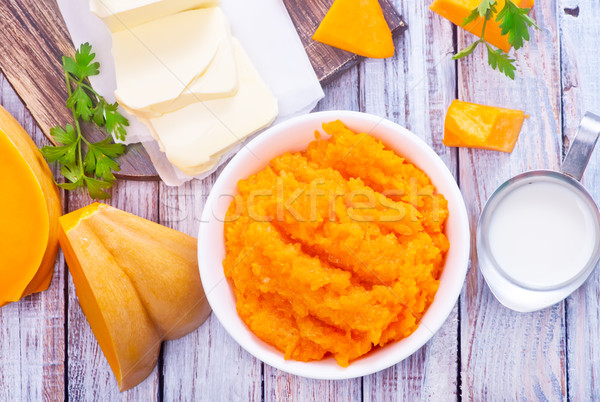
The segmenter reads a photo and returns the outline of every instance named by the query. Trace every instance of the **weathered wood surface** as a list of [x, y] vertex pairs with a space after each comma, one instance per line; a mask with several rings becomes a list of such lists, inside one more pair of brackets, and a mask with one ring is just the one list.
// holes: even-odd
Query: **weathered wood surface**
[[[61, 255], [56, 262], [54, 275], [49, 289], [43, 293], [35, 294], [18, 303], [9, 304], [0, 309], [0, 399], [9, 401], [32, 400], [61, 400], [65, 394], [65, 372], [66, 364], [65, 341], [66, 337], [64, 295], [65, 290], [64, 263]], [[36, 144], [46, 144], [47, 140], [19, 99], [6, 79], [0, 73], [0, 102], [32, 136]], [[0, 196], [5, 196], [1, 189]], [[0, 169], [3, 163], [0, 159]]]
[[[598, 2], [585, 2], [570, 0], [559, 0], [558, 5], [561, 38], [562, 98], [562, 125], [564, 137], [564, 150], [568, 149], [571, 140], [576, 133], [580, 118], [586, 110], [600, 115], [600, 82], [599, 78], [600, 56], [597, 50], [598, 22], [600, 15], [600, 8]], [[567, 345], [566, 356], [568, 372], [568, 384], [569, 398], [573, 400], [600, 400], [600, 270], [596, 270], [584, 286], [570, 296], [565, 302]], [[583, 183], [593, 196], [597, 203], [600, 199], [600, 146], [593, 154], [583, 179]], [[591, 41], [584, 38], [596, 38]]]
[[[559, 168], [562, 145], [561, 131], [560, 66], [557, 14], [557, 5], [555, 1], [536, 2], [532, 15], [543, 30], [535, 33], [535, 41], [517, 55], [519, 70], [514, 81], [509, 80], [499, 73], [491, 71], [484, 58], [483, 49], [478, 49], [473, 56], [460, 62], [458, 72], [458, 99], [524, 110], [531, 115], [524, 126], [515, 150], [510, 154], [481, 150], [459, 149], [460, 183], [469, 213], [473, 233], [479, 215], [486, 200], [497, 187], [513, 175], [535, 168]], [[488, 400], [502, 396], [510, 400], [560, 400], [566, 398], [567, 388], [566, 380], [564, 304], [560, 303], [542, 311], [527, 314], [517, 313], [502, 306], [491, 293], [477, 267], [476, 252], [472, 248], [472, 264], [460, 301], [461, 339], [460, 350], [462, 397], [467, 400]], [[472, 42], [473, 37], [460, 30], [458, 36], [460, 48]]]
[[[79, 305], [72, 279], [68, 273], [66, 300], [67, 314], [67, 321], [66, 326], [68, 335], [67, 346], [68, 359], [67, 366], [68, 396], [74, 400], [98, 400], [103, 401], [126, 400], [134, 400], [155, 401], [159, 399], [158, 383], [160, 379], [157, 366], [147, 379], [138, 386], [120, 394], [117, 382]], [[158, 205], [156, 195], [158, 191], [158, 182], [147, 182], [119, 181], [112, 190], [112, 198], [106, 203], [149, 220], [158, 221]], [[66, 203], [67, 211], [73, 211], [88, 205], [92, 202], [86, 194], [78, 193], [69, 193]]]
[[[320, 82], [325, 85], [332, 81], [342, 72], [357, 64], [362, 58], [358, 55], [323, 44], [312, 40], [312, 37], [334, 0], [312, 0], [308, 2], [304, 0], [283, 0], [315, 71]], [[381, 0], [380, 2], [385, 17], [394, 37], [398, 35], [406, 29], [406, 25], [401, 15], [393, 5], [391, 0]]]
[[[33, 0], [0, 0], [0, 68], [20, 97], [45, 135], [50, 139], [49, 130], [56, 125], [63, 126], [73, 120], [72, 116], [65, 106], [67, 96], [61, 64], [62, 55], [74, 53], [74, 48], [57, 6], [56, 0], [37, 1]], [[120, 158], [121, 171], [119, 177], [136, 180], [157, 179], [157, 174], [145, 150], [139, 144], [128, 147], [127, 153]], [[106, 135], [91, 125], [85, 125], [84, 132], [86, 137], [95, 141], [102, 139]]]
[[[38, 1], [32, 0], [1, 0], [0, 5], [0, 69], [16, 91], [45, 135], [53, 142], [49, 129], [58, 125], [63, 126], [73, 120], [68, 108], [64, 107], [67, 96], [61, 64], [62, 56], [74, 54], [74, 47], [55, 0]], [[333, 0], [311, 2], [311, 7], [302, 7], [306, 3], [293, 0], [285, 0], [295, 24], [319, 79], [323, 82], [330, 81], [345, 70], [360, 61], [358, 56], [311, 40], [311, 36]], [[122, 170], [115, 175], [119, 178], [133, 180], [158, 180], [158, 176], [144, 148], [139, 144], [131, 144], [124, 155], [118, 159]], [[394, 34], [398, 34], [406, 27], [401, 17], [387, 0], [383, 0], [382, 3], [386, 18]], [[86, 138], [95, 141], [104, 138], [105, 134], [90, 123], [82, 126]]]
[[[292, 376], [261, 363], [238, 347], [213, 316], [198, 330], [179, 340], [164, 344], [160, 362], [150, 377], [134, 390], [119, 395], [116, 382], [81, 311], [63, 257], [58, 258], [51, 289], [0, 309], [0, 400], [145, 400], [260, 401], [297, 400], [351, 401], [430, 400], [600, 400], [600, 271], [596, 271], [585, 285], [564, 302], [536, 313], [518, 314], [503, 307], [495, 300], [479, 273], [475, 257], [460, 299], [446, 324], [423, 349], [392, 368], [364, 378], [345, 381], [316, 381]], [[468, 205], [472, 227], [487, 197], [504, 179], [530, 168], [557, 168], [585, 109], [600, 113], [600, 57], [596, 49], [600, 3], [569, 0], [538, 1], [532, 13], [544, 30], [536, 34], [536, 41], [519, 52], [519, 74], [515, 83], [488, 69], [481, 53], [457, 64], [450, 60], [456, 36], [459, 47], [471, 42], [472, 37], [454, 29], [449, 23], [427, 10], [428, 0], [410, 1], [395, 0], [396, 6], [411, 28], [397, 41], [398, 55], [387, 61], [364, 60], [324, 88], [327, 96], [317, 109], [349, 109], [370, 112], [403, 124], [429, 143], [456, 174]], [[456, 96], [464, 100], [521, 108], [530, 114], [513, 155], [478, 150], [448, 149], [441, 144], [443, 119], [447, 106]], [[113, 205], [196, 236], [203, 205], [218, 172], [206, 180], [171, 189], [159, 183], [120, 182], [113, 192]], [[0, 102], [22, 123], [40, 145], [48, 142], [4, 77], [0, 76]], [[583, 181], [596, 200], [600, 200], [600, 150], [596, 150]], [[62, 198], [66, 212], [87, 204], [89, 200], [77, 194]]]

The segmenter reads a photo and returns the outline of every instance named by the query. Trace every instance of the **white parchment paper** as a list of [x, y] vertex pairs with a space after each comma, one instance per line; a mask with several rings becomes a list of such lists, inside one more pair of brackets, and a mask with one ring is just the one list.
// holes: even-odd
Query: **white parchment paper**
[[[279, 103], [279, 116], [276, 123], [297, 115], [309, 112], [324, 95], [320, 85], [287, 11], [281, 0], [221, 0], [223, 10], [231, 24], [233, 35], [239, 39], [262, 77], [269, 86]], [[58, 0], [58, 4], [74, 43], [76, 47], [85, 42], [91, 43], [101, 66], [101, 74], [90, 79], [95, 89], [111, 102], [115, 102], [114, 93], [116, 86], [115, 70], [111, 52], [112, 43], [110, 33], [101, 20], [89, 11], [89, 6], [87, 0]], [[155, 167], [163, 181], [168, 185], [178, 186], [194, 178], [202, 179], [214, 172], [216, 168], [197, 176], [188, 176], [169, 162], [152, 137], [147, 127], [134, 117], [121, 110], [130, 120], [127, 143], [141, 142], [149, 154]], [[222, 157], [221, 162], [226, 161], [244, 145], [240, 145]]]

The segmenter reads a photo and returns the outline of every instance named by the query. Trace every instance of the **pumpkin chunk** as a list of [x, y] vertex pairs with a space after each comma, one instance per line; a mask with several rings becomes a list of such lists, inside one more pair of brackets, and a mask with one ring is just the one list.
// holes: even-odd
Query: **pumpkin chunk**
[[386, 58], [394, 55], [394, 47], [391, 30], [385, 20], [384, 15], [378, 0], [335, 0], [331, 7], [314, 34], [313, 39], [322, 43], [366, 57], [377, 58]]
[[[475, 35], [481, 37], [483, 26], [483, 18], [478, 18], [463, 27], [463, 22], [471, 13], [481, 2], [481, 0], [435, 0], [430, 6], [431, 10], [462, 28]], [[495, 18], [496, 14], [501, 11], [505, 4], [505, 0], [499, 0], [496, 9], [497, 13], [487, 22], [485, 33], [485, 40], [489, 43], [507, 53], [510, 51], [511, 47], [508, 41], [508, 35], [501, 35], [501, 30], [498, 23]], [[531, 9], [534, 4], [534, 0], [516, 0], [512, 2], [522, 8]]]
[[451, 105], [446, 115], [443, 141], [446, 146], [479, 148], [500, 151], [509, 153], [513, 151], [525, 118], [524, 111], [482, 105], [454, 100]]
[[5, 109], [0, 106], [0, 159], [2, 166], [0, 170], [0, 186], [2, 190], [0, 202], [0, 306], [16, 301], [30, 294], [46, 290], [50, 283], [58, 247], [58, 219], [61, 214], [61, 206], [58, 190], [53, 181], [52, 173], [36, 146], [25, 130], [19, 124]]
[[72, 276], [80, 304], [122, 390], [126, 390], [137, 385], [149, 375], [158, 360], [161, 341], [179, 338], [194, 330], [204, 322], [211, 311], [204, 294], [198, 271], [196, 239], [190, 236], [103, 204], [96, 203], [60, 218], [60, 243]]

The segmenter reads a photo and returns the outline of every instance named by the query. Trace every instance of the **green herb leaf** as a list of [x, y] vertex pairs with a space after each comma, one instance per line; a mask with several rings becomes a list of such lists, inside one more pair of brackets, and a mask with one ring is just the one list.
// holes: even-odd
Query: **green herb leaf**
[[110, 198], [110, 194], [102, 190], [108, 189], [112, 187], [112, 183], [100, 180], [95, 179], [90, 177], [84, 176], [83, 179], [88, 189], [89, 194], [92, 198], [101, 200], [102, 199], [106, 199]]
[[81, 117], [85, 121], [89, 121], [91, 116], [93, 115], [92, 107], [93, 105], [92, 100], [85, 90], [79, 85], [71, 94], [67, 100], [66, 106], [74, 111], [76, 118]]
[[74, 143], [69, 145], [57, 146], [46, 146], [41, 148], [40, 150], [45, 159], [50, 163], [58, 161], [62, 164], [74, 159], [76, 147]]
[[98, 126], [102, 126], [105, 125], [104, 108], [105, 102], [101, 101], [100, 102], [99, 101], [94, 109], [93, 118], [94, 123]]
[[79, 181], [68, 183], [57, 183], [57, 185], [61, 188], [71, 191], [83, 186], [85, 184], [84, 183], [83, 179], [77, 180]]
[[482, 1], [475, 10], [477, 10], [478, 14], [482, 17], [486, 17], [489, 13], [495, 13], [496, 11], [497, 0], [483, 0]]
[[529, 28], [533, 26], [539, 29], [532, 18], [528, 16], [529, 9], [522, 9], [510, 1], [507, 1], [503, 9], [498, 14], [495, 21], [499, 22], [499, 26], [501, 29], [501, 35], [508, 35], [508, 41], [511, 45], [516, 50], [522, 47], [525, 41], [530, 41]]
[[[125, 145], [112, 143], [112, 135], [119, 139], [124, 140], [126, 136], [126, 128], [129, 124], [128, 120], [118, 112], [118, 103], [110, 104], [89, 85], [87, 78], [99, 74], [99, 63], [94, 61], [95, 57], [90, 44], [86, 43], [80, 46], [74, 57], [63, 57], [63, 68], [65, 72], [65, 79], [69, 95], [66, 104], [67, 108], [71, 109], [75, 124], [66, 124], [64, 128], [58, 126], [51, 129], [51, 134], [59, 146], [46, 146], [40, 149], [43, 155], [49, 162], [58, 162], [61, 166], [61, 174], [70, 182], [64, 183], [57, 183], [60, 187], [70, 191], [85, 186], [90, 196], [96, 199], [105, 199], [111, 197], [106, 191], [116, 179], [113, 173], [121, 170], [116, 158], [125, 152]], [[107, 136], [102, 140], [96, 143], [91, 143], [82, 136], [79, 121], [91, 121], [100, 128], [104, 128], [107, 132]]]
[[464, 18], [463, 21], [462, 25], [463, 27], [474, 21], [478, 18], [481, 17], [479, 13], [478, 8], [472, 10], [468, 17]]
[[50, 129], [50, 133], [56, 142], [65, 145], [69, 145], [75, 143], [77, 140], [77, 134], [73, 125], [67, 124], [64, 130], [59, 126], [54, 127]]
[[62, 165], [61, 168], [61, 174], [72, 183], [79, 182], [80, 182], [80, 186], [83, 186], [83, 180], [82, 182], [83, 175], [79, 174], [81, 173], [78, 166], [75, 164], [72, 164], [68, 165]]
[[516, 68], [514, 59], [500, 49], [494, 50], [485, 39], [485, 32], [488, 21], [496, 14], [495, 19], [501, 29], [501, 35], [507, 35], [509, 44], [516, 50], [520, 49], [530, 38], [529, 29], [532, 26], [539, 29], [535, 22], [528, 14], [531, 9], [520, 8], [510, 0], [506, 1], [504, 6], [498, 14], [496, 8], [498, 4], [496, 0], [482, 0], [477, 7], [472, 10], [468, 17], [463, 20], [463, 27], [481, 17], [484, 17], [480, 39], [453, 56], [455, 60], [468, 56], [473, 53], [479, 43], [485, 43], [487, 47], [488, 59], [488, 63], [493, 69], [497, 69], [508, 77], [514, 80]]
[[122, 154], [125, 150], [125, 146], [121, 144], [114, 144], [109, 142], [110, 138], [108, 138], [100, 142], [88, 145], [88, 151], [84, 160], [85, 172], [110, 183], [114, 182], [115, 178], [111, 171], [120, 171], [120, 165], [113, 159]]
[[95, 148], [99, 150], [104, 154], [111, 158], [115, 158], [123, 154], [126, 148], [124, 144], [112, 143], [112, 142], [109, 136], [103, 140], [99, 142], [92, 144]]
[[114, 134], [116, 138], [120, 140], [124, 140], [126, 135], [126, 129], [129, 125], [129, 120], [118, 112], [118, 103], [110, 104], [104, 104], [105, 112], [106, 129], [110, 134]]
[[493, 69], [497, 69], [508, 77], [514, 80], [516, 67], [514, 66], [515, 59], [510, 58], [508, 54], [504, 53], [501, 49], [494, 50], [492, 47], [486, 44], [488, 52], [488, 63]]
[[462, 25], [463, 27], [481, 17], [487, 20], [491, 19], [491, 16], [496, 12], [496, 8], [497, 2], [494, 0], [483, 0], [476, 8], [472, 10], [468, 17], [464, 18]]
[[82, 81], [91, 76], [98, 75], [100, 64], [97, 62], [93, 62], [96, 53], [92, 53], [92, 46], [88, 43], [84, 43], [77, 50], [74, 58], [66, 56], [63, 56], [63, 67], [64, 71], [73, 75], [77, 80]]
[[460, 51], [453, 56], [454, 61], [455, 60], [460, 59], [468, 56], [473, 53], [473, 52], [481, 42], [482, 41], [478, 40]]

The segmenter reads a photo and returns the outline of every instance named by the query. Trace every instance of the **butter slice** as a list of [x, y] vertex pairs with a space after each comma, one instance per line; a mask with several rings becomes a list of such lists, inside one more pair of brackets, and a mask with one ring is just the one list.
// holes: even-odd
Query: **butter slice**
[[232, 39], [235, 59], [237, 64], [239, 81], [239, 90], [233, 97], [194, 103], [180, 110], [149, 120], [152, 130], [164, 148], [168, 160], [188, 175], [195, 175], [205, 172], [218, 164], [222, 155], [249, 136], [273, 122], [278, 112], [277, 101], [254, 67], [241, 45], [236, 39]]
[[90, 10], [102, 20], [111, 32], [129, 29], [165, 16], [192, 9], [208, 7], [213, 7], [219, 5], [219, 0], [90, 0]]
[[113, 33], [113, 52], [117, 82], [116, 97], [120, 104], [140, 116], [153, 117], [179, 109], [193, 102], [230, 96], [236, 93], [238, 86], [238, 80], [231, 42], [229, 23], [220, 8], [214, 7], [183, 12], [158, 19], [131, 29]]

